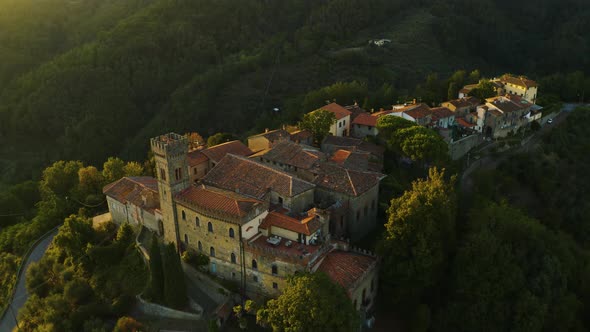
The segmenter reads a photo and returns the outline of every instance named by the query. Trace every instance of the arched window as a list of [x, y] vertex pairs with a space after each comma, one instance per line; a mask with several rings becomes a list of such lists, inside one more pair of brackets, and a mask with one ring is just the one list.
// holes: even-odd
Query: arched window
[[183, 209], [181, 213], [182, 217], [182, 220], [186, 220], [186, 214], [184, 210]]
[[185, 244], [188, 245], [189, 243], [188, 235], [186, 233], [184, 236]]
[[201, 241], [198, 241], [198, 250], [200, 251], [204, 250], [203, 249]]
[[236, 262], [236, 255], [233, 253], [231, 253], [231, 262], [235, 264]]
[[200, 227], [200, 221], [198, 216], [196, 216], [195, 219], [195, 223], [196, 227]]
[[257, 262], [256, 260], [252, 260], [252, 269], [255, 269], [256, 271], [257, 267]]
[[234, 235], [234, 230], [233, 228], [229, 228], [229, 236], [230, 238], [234, 238], [235, 234]]
[[213, 230], [213, 226], [211, 222], [208, 222], [208, 232], [211, 232], [212, 234]]
[[210, 247], [210, 255], [211, 257], [215, 257], [215, 251], [214, 247]]
[[278, 273], [278, 267], [276, 265], [272, 265], [272, 273], [273, 275], [277, 275]]

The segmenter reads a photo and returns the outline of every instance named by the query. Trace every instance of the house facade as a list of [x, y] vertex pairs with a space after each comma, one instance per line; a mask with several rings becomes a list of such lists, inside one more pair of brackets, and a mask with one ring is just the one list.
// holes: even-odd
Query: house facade
[[334, 114], [337, 121], [331, 125], [329, 132], [334, 136], [338, 136], [340, 137], [345, 136], [349, 136], [350, 134], [351, 116], [352, 112], [340, 105], [336, 103], [330, 103], [320, 108], [316, 111], [320, 110], [324, 110], [330, 112]]

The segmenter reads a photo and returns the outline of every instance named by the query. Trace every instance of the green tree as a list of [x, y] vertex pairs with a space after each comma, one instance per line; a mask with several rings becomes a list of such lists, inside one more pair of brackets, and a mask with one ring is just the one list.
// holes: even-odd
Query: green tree
[[207, 146], [210, 147], [221, 144], [227, 142], [232, 141], [237, 139], [235, 136], [229, 133], [216, 133], [208, 138], [207, 141]]
[[476, 69], [471, 72], [470, 73], [467, 79], [467, 83], [470, 84], [477, 84], [479, 81], [481, 77], [480, 71], [477, 69]]
[[309, 130], [313, 135], [315, 144], [320, 144], [327, 135], [329, 134], [331, 126], [336, 123], [336, 118], [334, 113], [321, 109], [305, 114], [302, 121], [299, 124], [299, 128]]
[[152, 237], [150, 249], [150, 259], [149, 263], [150, 269], [150, 276], [146, 290], [146, 295], [154, 302], [158, 303], [162, 303], [164, 298], [164, 272], [160, 247], [157, 237], [154, 233]]
[[567, 290], [573, 267], [588, 262], [576, 258], [568, 248], [570, 240], [556, 236], [535, 220], [525, 216], [522, 212], [503, 203], [483, 202], [470, 213], [469, 229], [464, 242], [457, 251], [452, 270], [451, 293], [447, 298], [449, 302], [442, 305], [435, 325], [439, 331], [567, 331], [577, 326], [576, 313], [581, 307], [579, 301]]
[[453, 187], [455, 180], [455, 175], [447, 181], [444, 171], [430, 168], [427, 179], [418, 179], [412, 183], [412, 189], [405, 192], [401, 197], [392, 199], [388, 212], [388, 220], [384, 237], [379, 244], [378, 249], [383, 260], [381, 271], [381, 287], [389, 303], [397, 305], [405, 305], [410, 309], [420, 303], [421, 299], [427, 297], [428, 291], [438, 283], [443, 271], [447, 265], [448, 255], [454, 244], [455, 233], [456, 199]]
[[379, 136], [386, 141], [389, 141], [392, 137], [399, 130], [406, 128], [417, 126], [417, 124], [411, 121], [402, 118], [397, 116], [382, 116], [377, 119], [376, 126], [379, 132]]
[[359, 317], [351, 302], [342, 288], [330, 280], [328, 276], [322, 273], [314, 273], [295, 276], [289, 280], [289, 284], [282, 294], [276, 299], [271, 299], [257, 313], [257, 322], [264, 326], [269, 326], [275, 331], [297, 331], [301, 332], [310, 331], [354, 331], [358, 330]]
[[61, 199], [65, 199], [66, 196], [70, 195], [73, 190], [76, 189], [79, 183], [78, 171], [84, 166], [80, 161], [57, 161], [43, 171], [42, 179], [40, 182], [40, 190], [44, 198], [47, 198], [51, 196], [55, 196]]
[[140, 163], [132, 161], [133, 162], [127, 162], [123, 168], [123, 173], [124, 171], [125, 176], [134, 177], [143, 175], [144, 171], [143, 167]]
[[101, 172], [99, 172], [97, 168], [93, 166], [88, 166], [79, 169], [78, 173], [79, 181], [78, 191], [77, 195], [81, 201], [88, 201], [89, 196], [97, 196], [102, 195], [102, 188], [105, 183], [104, 178]]
[[118, 158], [114, 157], [109, 157], [107, 161], [103, 165], [103, 169], [102, 173], [106, 183], [111, 183], [120, 179], [125, 176], [125, 165], [124, 161]]
[[422, 163], [433, 162], [436, 164], [444, 164], [448, 159], [448, 146], [446, 142], [444, 142], [441, 136], [432, 130], [421, 126], [415, 126], [399, 130], [394, 141], [399, 144], [399, 149], [402, 153], [404, 155], [415, 161], [424, 162]]
[[126, 316], [123, 316], [118, 319], [114, 329], [113, 332], [135, 332], [142, 331], [144, 328], [143, 324], [142, 324], [134, 319], [134, 318]]
[[66, 218], [63, 225], [59, 230], [53, 241], [54, 245], [60, 250], [76, 261], [84, 255], [87, 244], [92, 242], [94, 238], [94, 231], [90, 220], [76, 215], [71, 215], [70, 217]]
[[484, 79], [479, 82], [476, 88], [472, 89], [469, 93], [469, 95], [477, 98], [482, 101], [483, 101], [488, 98], [490, 98], [496, 96], [496, 91], [494, 86], [490, 80], [486, 80]]
[[165, 246], [163, 258], [164, 274], [164, 298], [166, 305], [174, 308], [181, 309], [187, 304], [186, 290], [186, 286], [184, 274], [181, 264], [180, 257], [177, 253], [173, 243], [170, 243]]

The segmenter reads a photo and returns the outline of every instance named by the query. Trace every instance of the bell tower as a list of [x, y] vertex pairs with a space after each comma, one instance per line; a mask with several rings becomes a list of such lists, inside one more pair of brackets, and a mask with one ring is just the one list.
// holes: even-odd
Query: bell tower
[[187, 156], [188, 152], [188, 141], [187, 137], [174, 133], [169, 133], [150, 139], [152, 153], [153, 151], [156, 167], [160, 204], [163, 219], [164, 243], [173, 242], [177, 247], [180, 242], [178, 228], [178, 221], [174, 199], [175, 194], [185, 189], [190, 185]]

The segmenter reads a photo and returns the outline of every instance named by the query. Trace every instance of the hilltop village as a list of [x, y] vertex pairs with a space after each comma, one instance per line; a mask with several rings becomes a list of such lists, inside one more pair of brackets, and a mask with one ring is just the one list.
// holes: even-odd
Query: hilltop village
[[175, 244], [179, 252], [189, 251], [209, 257], [208, 272], [220, 278], [238, 282], [249, 297], [277, 297], [285, 287], [289, 276], [304, 272], [323, 271], [335, 282], [343, 287], [357, 310], [370, 313], [374, 306], [377, 289], [379, 259], [372, 252], [351, 247], [350, 243], [360, 239], [376, 228], [380, 183], [383, 179], [384, 148], [365, 139], [378, 134], [377, 122], [380, 117], [396, 116], [436, 130], [448, 145], [452, 159], [458, 159], [486, 138], [503, 137], [541, 117], [540, 106], [536, 105], [537, 83], [522, 77], [505, 76], [491, 80], [496, 96], [481, 100], [467, 94], [478, 86], [466, 86], [460, 90], [458, 98], [432, 108], [415, 100], [387, 109], [365, 111], [356, 104], [347, 106], [331, 103], [318, 109], [333, 113], [335, 119], [326, 138], [314, 147], [312, 133], [306, 130], [271, 130], [249, 137], [246, 144], [236, 140], [209, 147], [191, 145], [187, 136], [170, 132], [151, 139], [150, 144], [155, 160], [157, 177], [125, 177], [104, 187], [112, 220], [117, 224], [128, 223], [142, 226], [158, 235], [163, 242]]

